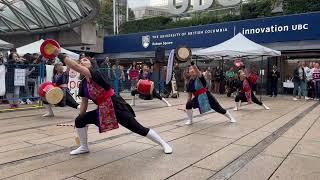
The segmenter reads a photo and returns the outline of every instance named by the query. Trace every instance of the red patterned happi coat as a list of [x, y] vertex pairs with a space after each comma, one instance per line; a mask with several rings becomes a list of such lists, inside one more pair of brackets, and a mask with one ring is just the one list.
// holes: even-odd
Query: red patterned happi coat
[[99, 131], [100, 133], [108, 131], [119, 128], [113, 104], [111, 97], [112, 96], [114, 95], [114, 92], [112, 88], [108, 91], [98, 85], [98, 84], [91, 80], [92, 81], [88, 81], [87, 85], [88, 89], [88, 92], [90, 99], [94, 101], [98, 106]]

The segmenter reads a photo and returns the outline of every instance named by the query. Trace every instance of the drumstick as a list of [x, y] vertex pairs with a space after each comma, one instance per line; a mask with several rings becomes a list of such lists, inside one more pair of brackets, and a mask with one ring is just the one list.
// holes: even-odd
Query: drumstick
[[56, 125], [57, 126], [65, 126], [74, 127], [74, 125], [72, 124], [65, 124], [61, 123]]
[[186, 109], [178, 108], [176, 109], [179, 110], [186, 112]]

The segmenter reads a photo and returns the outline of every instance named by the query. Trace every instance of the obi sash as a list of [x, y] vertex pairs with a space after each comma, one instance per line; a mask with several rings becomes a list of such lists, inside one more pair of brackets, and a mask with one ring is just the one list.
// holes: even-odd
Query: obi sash
[[199, 78], [198, 77], [195, 81], [195, 88], [196, 92], [192, 94], [194, 94], [195, 98], [197, 98], [199, 106], [199, 110], [201, 114], [212, 110], [211, 106], [210, 105], [208, 97], [206, 91], [207, 93], [207, 90], [203, 85]]
[[251, 92], [252, 93], [250, 85], [248, 81], [249, 80], [244, 80], [243, 83], [243, 90], [245, 94], [246, 98], [248, 102], [248, 103], [252, 103], [252, 102], [251, 94], [252, 96]]
[[93, 100], [98, 106], [98, 111], [99, 131], [100, 133], [108, 131], [119, 128], [118, 121], [117, 121], [115, 112], [112, 100], [111, 98], [114, 94], [114, 92], [112, 88], [108, 91], [98, 85], [98, 84], [91, 80], [91, 81], [87, 83], [88, 90], [88, 94], [91, 100]]
[[198, 96], [207, 92], [208, 90], [206, 88], [202, 88], [193, 93], [194, 96]]

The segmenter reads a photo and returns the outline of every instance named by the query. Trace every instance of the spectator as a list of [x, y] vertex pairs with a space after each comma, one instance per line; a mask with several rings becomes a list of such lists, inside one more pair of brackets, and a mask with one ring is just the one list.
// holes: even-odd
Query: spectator
[[219, 94], [220, 92], [220, 84], [223, 79], [223, 73], [219, 66], [217, 66], [214, 74], [214, 93]]
[[211, 69], [209, 66], [204, 73], [204, 77], [207, 83], [208, 92], [209, 90], [211, 93], [212, 87], [212, 82], [211, 84], [212, 80], [212, 76]]
[[226, 78], [226, 85], [225, 87], [227, 94], [228, 97], [231, 97], [232, 93], [234, 93], [236, 90], [235, 83], [234, 85], [235, 81], [236, 78], [235, 77], [236, 75], [234, 71], [234, 69], [232, 66], [228, 71], [227, 70], [225, 74]]
[[269, 76], [271, 83], [271, 88], [270, 97], [275, 96], [273, 97], [277, 97], [278, 89], [278, 80], [280, 77], [280, 73], [278, 71], [277, 66], [273, 65], [273, 68]]
[[319, 100], [320, 98], [320, 67], [318, 62], [314, 64], [313, 73], [312, 75], [314, 84], [315, 84], [315, 100]]
[[298, 60], [298, 64], [297, 67], [294, 71], [294, 76], [293, 80], [294, 84], [293, 96], [294, 96], [293, 100], [299, 100], [296, 97], [296, 95], [298, 95], [300, 100], [301, 96], [303, 96], [305, 97], [305, 101], [306, 100], [310, 99], [307, 97], [306, 88], [306, 76], [304, 68], [304, 62], [299, 62]]
[[117, 60], [115, 65], [112, 66], [112, 71], [113, 69], [115, 79], [114, 80], [114, 88], [116, 94], [117, 92], [118, 96], [121, 90], [121, 79], [122, 75], [123, 75], [119, 65], [119, 60]]
[[306, 76], [306, 80], [307, 86], [306, 84], [307, 97], [312, 98], [314, 98], [314, 87], [315, 89], [314, 85], [315, 85], [313, 82], [313, 76], [312, 78], [313, 72], [312, 73], [313, 68], [313, 64], [312, 62], [308, 64], [310, 65], [308, 66], [307, 66], [304, 68]]
[[259, 77], [259, 74], [255, 65], [252, 65], [251, 69], [250, 70], [248, 78], [250, 85], [252, 88], [253, 93], [256, 94], [257, 90], [257, 81]]
[[189, 68], [188, 66], [183, 72], [184, 84], [184, 92], [187, 92], [187, 85], [190, 79]]
[[[112, 67], [112, 66], [108, 57], [106, 57], [104, 62], [101, 63], [100, 67], [103, 68], [103, 72], [105, 72], [105, 77], [106, 77], [108, 81], [113, 81], [115, 78], [114, 73]], [[111, 84], [113, 84], [112, 82]]]
[[139, 65], [136, 65], [136, 64], [134, 61], [132, 65], [130, 65], [129, 72], [129, 79], [131, 82], [131, 91], [135, 89], [136, 87], [137, 81], [138, 83], [139, 73]]
[[17, 53], [14, 52], [9, 55], [7, 64], [6, 81], [6, 96], [8, 99], [10, 104], [10, 108], [17, 108], [20, 95], [20, 86], [14, 86], [14, 82], [15, 70], [16, 69], [20, 68], [22, 61], [19, 57]]

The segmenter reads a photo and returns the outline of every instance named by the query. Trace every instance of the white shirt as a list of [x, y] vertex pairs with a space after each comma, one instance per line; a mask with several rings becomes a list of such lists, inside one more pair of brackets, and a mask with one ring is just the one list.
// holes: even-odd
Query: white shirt
[[311, 69], [308, 67], [304, 67], [305, 75], [306, 73], [306, 79], [309, 80], [307, 81], [312, 80], [312, 76], [313, 72], [312, 69]]

